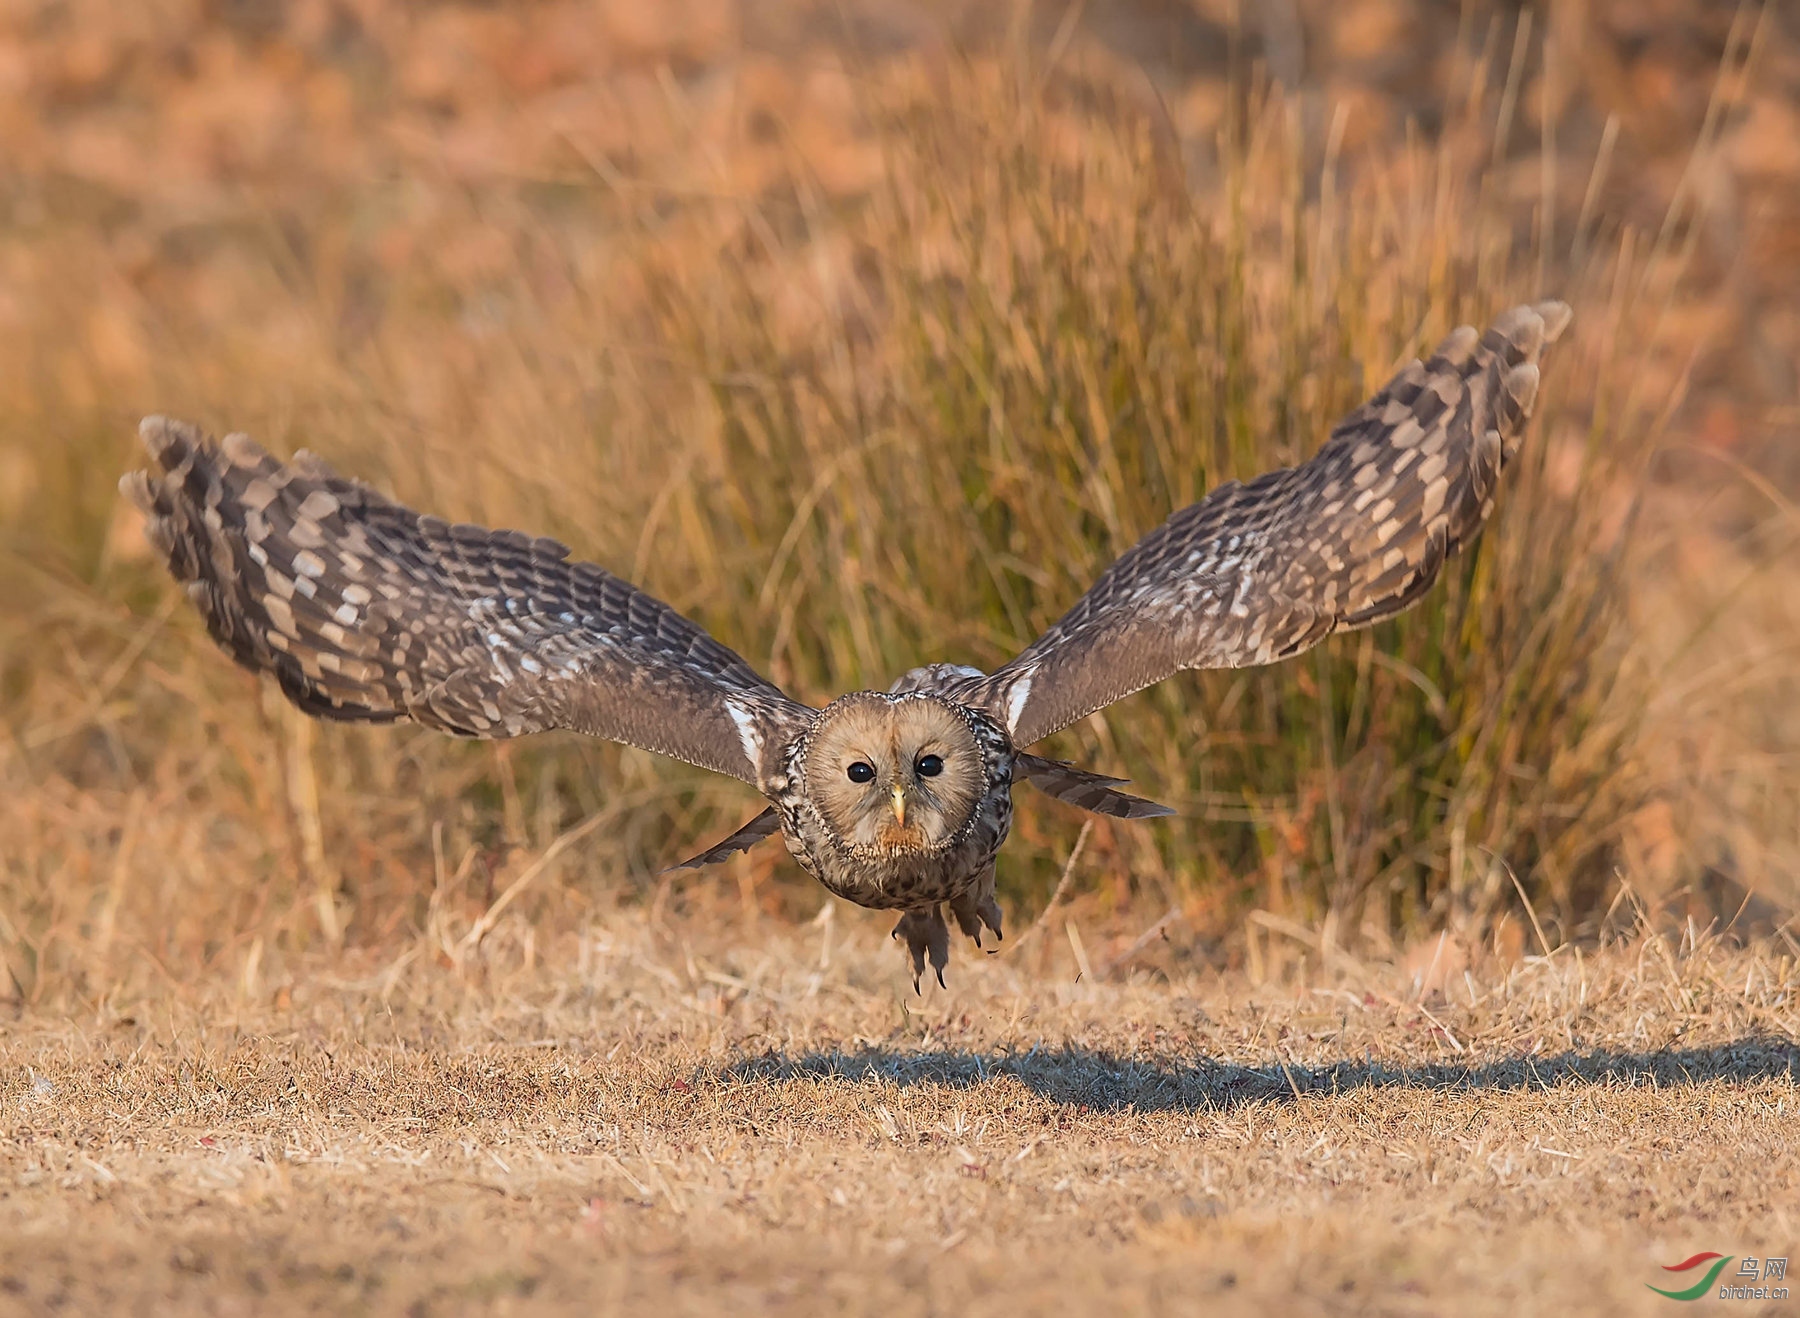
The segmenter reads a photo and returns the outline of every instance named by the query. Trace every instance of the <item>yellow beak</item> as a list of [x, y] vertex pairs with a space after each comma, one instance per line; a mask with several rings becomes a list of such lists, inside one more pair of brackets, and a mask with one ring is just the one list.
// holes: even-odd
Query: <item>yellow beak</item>
[[906, 802], [904, 789], [897, 785], [892, 788], [891, 795], [892, 808], [899, 826], [904, 827], [905, 823]]

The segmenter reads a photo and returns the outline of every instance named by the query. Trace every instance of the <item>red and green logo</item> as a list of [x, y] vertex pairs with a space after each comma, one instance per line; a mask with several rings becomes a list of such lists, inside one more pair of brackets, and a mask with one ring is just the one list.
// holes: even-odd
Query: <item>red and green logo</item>
[[1648, 1288], [1668, 1298], [1680, 1301], [1694, 1301], [1709, 1293], [1714, 1283], [1733, 1256], [1725, 1256], [1715, 1252], [1702, 1252], [1674, 1265], [1663, 1265], [1663, 1270], [1676, 1273], [1689, 1272], [1712, 1260], [1711, 1266], [1702, 1279], [1687, 1289], [1679, 1290], [1668, 1290], [1647, 1284]]

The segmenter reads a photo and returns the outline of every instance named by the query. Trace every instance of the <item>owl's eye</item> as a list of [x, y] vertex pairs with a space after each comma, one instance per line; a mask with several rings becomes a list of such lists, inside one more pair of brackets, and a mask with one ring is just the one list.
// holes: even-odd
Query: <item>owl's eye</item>
[[862, 761], [851, 762], [846, 771], [848, 777], [853, 783], [863, 784], [872, 781], [875, 776], [875, 769], [869, 764]]
[[936, 776], [942, 772], [944, 766], [941, 757], [934, 754], [927, 754], [919, 759], [915, 767], [918, 774], [927, 777]]

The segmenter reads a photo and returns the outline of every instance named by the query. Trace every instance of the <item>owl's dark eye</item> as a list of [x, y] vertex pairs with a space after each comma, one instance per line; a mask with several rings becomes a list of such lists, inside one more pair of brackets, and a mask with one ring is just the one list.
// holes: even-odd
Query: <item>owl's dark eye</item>
[[918, 774], [927, 777], [936, 776], [942, 772], [944, 766], [941, 757], [934, 754], [927, 754], [919, 759], [915, 767]]
[[875, 769], [869, 764], [862, 761], [851, 762], [846, 771], [848, 777], [853, 783], [863, 784], [872, 781], [875, 776]]

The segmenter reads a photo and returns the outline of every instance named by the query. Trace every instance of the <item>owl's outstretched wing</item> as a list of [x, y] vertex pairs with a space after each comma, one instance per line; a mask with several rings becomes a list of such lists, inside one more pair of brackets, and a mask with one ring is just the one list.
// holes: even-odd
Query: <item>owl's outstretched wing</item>
[[1225, 485], [1177, 513], [1119, 558], [1070, 610], [1022, 653], [988, 677], [957, 680], [958, 696], [986, 708], [1007, 725], [1017, 746], [1028, 746], [1100, 708], [1185, 669], [1241, 667], [1272, 662], [1302, 651], [1338, 631], [1365, 626], [1403, 611], [1432, 585], [1447, 557], [1475, 535], [1491, 510], [1501, 470], [1515, 451], [1538, 390], [1540, 350], [1564, 331], [1572, 312], [1562, 302], [1546, 301], [1504, 313], [1484, 335], [1467, 326], [1450, 334], [1427, 361], [1409, 363], [1375, 396], [1340, 422], [1316, 456], [1300, 466]]
[[242, 434], [215, 443], [187, 424], [151, 416], [139, 428], [156, 468], [125, 475], [120, 489], [146, 513], [146, 534], [200, 610], [214, 639], [243, 666], [274, 675], [285, 694], [307, 713], [333, 719], [385, 722], [405, 718], [457, 735], [504, 738], [558, 727], [605, 737], [758, 784], [766, 758], [813, 717], [735, 654], [665, 604], [592, 564], [569, 561], [567, 548], [554, 540], [442, 521], [407, 509], [359, 483], [342, 479], [310, 454], [283, 465]]

